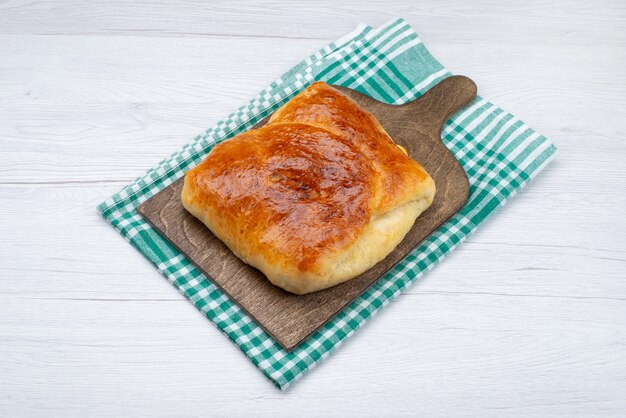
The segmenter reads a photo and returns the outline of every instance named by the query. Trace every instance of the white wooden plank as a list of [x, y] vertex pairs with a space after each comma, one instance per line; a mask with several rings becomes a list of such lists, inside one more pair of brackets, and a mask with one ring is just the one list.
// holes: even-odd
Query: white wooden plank
[[[109, 181], [130, 180], [141, 175], [224, 116], [229, 110], [215, 110], [224, 107], [211, 102], [204, 104], [108, 104], [76, 105], [72, 104], [0, 105], [5, 123], [0, 126], [0, 138], [4, 152], [0, 154], [0, 183], [72, 181]], [[543, 113], [543, 107], [528, 113], [530, 118], [541, 119], [544, 131], [561, 149], [556, 171], [570, 174], [554, 185], [559, 188], [565, 184], [569, 191], [579, 191], [582, 184], [590, 194], [609, 192], [626, 170], [620, 158], [626, 156], [626, 144], [621, 133], [626, 129], [625, 123], [618, 113], [589, 109], [585, 112], [594, 125], [582, 121], [577, 113], [564, 114], [550, 120]], [[588, 171], [584, 177], [574, 174], [588, 168], [590, 158], [593, 163], [602, 165], [603, 171]], [[555, 106], [566, 106], [566, 100], [559, 99]], [[586, 156], [575, 152], [580, 148], [588, 150]]]
[[596, 2], [541, 0], [521, 2], [482, 1], [469, 4], [461, 0], [448, 1], [444, 4], [434, 1], [422, 2], [418, 5], [408, 0], [382, 3], [318, 1], [314, 3], [302, 0], [285, 3], [277, 1], [258, 2], [253, 0], [235, 3], [224, 0], [207, 2], [185, 0], [170, 4], [155, 3], [147, 0], [129, 2], [110, 0], [87, 2], [76, 0], [61, 2], [30, 2], [23, 0], [4, 1], [0, 17], [0, 33], [61, 34], [89, 35], [94, 33], [115, 36], [163, 36], [204, 37], [218, 35], [269, 37], [320, 38], [337, 37], [350, 30], [361, 21], [375, 26], [400, 16], [414, 24], [420, 32], [449, 40], [463, 38], [467, 44], [487, 41], [510, 45], [512, 41], [543, 40], [542, 45], [549, 43], [565, 44], [564, 39], [586, 45], [593, 45], [597, 42], [619, 44], [626, 39], [626, 35], [621, 30], [625, 4], [618, 0]]
[[[460, 251], [428, 275], [429, 290], [438, 294], [466, 293], [471, 294], [491, 293], [515, 296], [539, 296], [563, 298], [585, 298], [626, 299], [626, 283], [621, 279], [626, 268], [626, 224], [621, 213], [603, 214], [592, 206], [580, 208], [578, 199], [559, 201], [559, 205], [544, 206], [546, 199], [559, 200], [549, 194], [521, 193], [477, 233], [467, 240]], [[163, 288], [169, 286], [143, 258], [123, 240], [116, 237], [116, 232], [96, 213], [95, 206], [105, 196], [117, 189], [118, 185], [69, 185], [25, 185], [0, 187], [0, 198], [4, 204], [0, 214], [6, 226], [0, 235], [0, 246], [13, 249], [0, 254], [0, 277], [11, 277], [11, 286], [0, 290], [0, 298], [12, 299], [21, 297], [87, 299], [162, 299]], [[424, 289], [416, 285], [408, 292], [422, 296]], [[620, 196], [619, 207], [626, 207], [626, 201]], [[113, 259], [115, 263], [103, 263], [103, 259]]]
[[[125, 37], [120, 38], [103, 36], [63, 36], [3, 35], [0, 40], [4, 60], [0, 61], [2, 100], [35, 104], [43, 102], [86, 104], [105, 102], [121, 103], [153, 102], [192, 102], [231, 101], [230, 108], [241, 103], [291, 67], [327, 43], [319, 40], [284, 39], [278, 41], [281, 48], [275, 49], [276, 42], [262, 39], [221, 37], [208, 39]], [[242, 96], [242, 89], [248, 89], [246, 94]]]
[[[279, 40], [284, 47], [268, 52], [269, 44], [266, 40], [234, 39], [229, 47], [211, 39], [204, 55], [202, 45], [190, 39], [119, 38], [66, 36], [54, 37], [13, 35], [1, 37], [0, 43], [6, 48], [8, 59], [0, 60], [0, 71], [6, 75], [0, 78], [0, 107], [5, 123], [0, 126], [0, 138], [5, 149], [17, 154], [1, 154], [1, 182], [90, 181], [133, 179], [246, 101], [300, 57], [321, 46], [317, 40]], [[626, 155], [626, 143], [623, 139], [626, 126], [621, 110], [626, 100], [626, 84], [611, 82], [619, 73], [622, 52], [616, 48], [586, 48], [586, 54], [577, 54], [575, 44], [559, 63], [539, 67], [526, 59], [527, 54], [510, 54], [505, 47], [490, 48], [478, 56], [459, 44], [445, 47], [456, 57], [451, 68], [466, 61], [466, 73], [477, 80], [481, 93], [518, 115], [557, 143], [567, 158], [576, 159], [579, 165], [567, 166], [578, 171], [587, 162], [569, 151], [593, 144], [594, 158], [619, 178], [624, 168], [614, 154]], [[545, 47], [541, 61], [557, 54], [559, 48]], [[240, 65], [242, 59], [256, 63], [254, 72]], [[576, 180], [603, 184], [592, 176]], [[586, 65], [590, 59], [597, 63], [597, 68]], [[91, 170], [86, 170], [82, 162], [88, 160]]]
[[[626, 57], [625, 7], [622, 1], [583, 2], [423, 2], [395, 1], [384, 4], [311, 2], [175, 2], [67, 1], [33, 2], [10, 0], [0, 3], [0, 416], [166, 415], [356, 416], [620, 416], [626, 407], [626, 281], [626, 234], [624, 178], [626, 85], [621, 81]], [[419, 32], [433, 53], [453, 71], [475, 78], [481, 93], [553, 139], [561, 149], [556, 162], [450, 257], [386, 309], [320, 367], [286, 393], [276, 391], [252, 365], [95, 212], [94, 205], [242, 103], [302, 57], [363, 22], [375, 25], [397, 16], [405, 17]]]
[[507, 297], [490, 295], [414, 295], [401, 298], [373, 321], [334, 356], [286, 394], [277, 393], [237, 351], [185, 303], [43, 300], [31, 301], [13, 300], [3, 303], [14, 315], [1, 317], [3, 354], [1, 386], [6, 413], [13, 415], [83, 415], [87, 411], [101, 415], [143, 415], [149, 412], [161, 415], [242, 415], [253, 412], [257, 416], [330, 415], [413, 415], [444, 416], [456, 411], [460, 415], [500, 416], [504, 414], [554, 416], [616, 414], [624, 404], [619, 391], [626, 377], [623, 339], [624, 305], [621, 301]]

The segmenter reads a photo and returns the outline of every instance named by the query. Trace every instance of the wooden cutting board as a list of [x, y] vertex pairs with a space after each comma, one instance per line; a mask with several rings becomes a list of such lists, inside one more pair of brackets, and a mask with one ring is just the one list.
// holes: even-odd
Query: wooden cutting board
[[[243, 263], [199, 221], [183, 208], [180, 199], [183, 182], [182, 178], [140, 205], [139, 213], [208, 277], [219, 286], [287, 350], [291, 350], [334, 316], [344, 307], [356, 298], [401, 260], [422, 241], [458, 211], [465, 203], [469, 194], [469, 184], [466, 174], [460, 164], [441, 141], [441, 130], [444, 122], [454, 113], [471, 102], [476, 97], [476, 85], [468, 77], [452, 76], [442, 81], [417, 100], [403, 105], [387, 105], [349, 88], [337, 87], [376, 117], [395, 141], [407, 149], [412, 158], [421, 163], [435, 180], [437, 192], [432, 206], [419, 217], [413, 227], [398, 247], [382, 261], [356, 278], [329, 289], [302, 296], [291, 294], [271, 284], [260, 271]], [[264, 119], [257, 127], [266, 123]]]

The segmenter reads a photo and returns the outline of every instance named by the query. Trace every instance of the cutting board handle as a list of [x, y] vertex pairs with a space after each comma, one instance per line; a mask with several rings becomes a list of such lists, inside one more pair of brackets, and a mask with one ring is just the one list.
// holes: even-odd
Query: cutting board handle
[[427, 129], [429, 133], [440, 139], [440, 135], [443, 125], [453, 114], [473, 101], [477, 93], [477, 88], [475, 83], [470, 79], [461, 75], [454, 75], [443, 80], [433, 87], [422, 96], [415, 100], [404, 105], [408, 111], [419, 116], [421, 125]]

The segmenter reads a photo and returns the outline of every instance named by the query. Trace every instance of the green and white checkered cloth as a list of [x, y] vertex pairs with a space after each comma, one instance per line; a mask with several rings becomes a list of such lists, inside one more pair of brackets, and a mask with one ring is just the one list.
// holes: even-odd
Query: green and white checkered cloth
[[313, 81], [319, 80], [356, 89], [384, 102], [401, 104], [415, 99], [450, 74], [428, 51], [417, 35], [405, 21], [398, 19], [375, 29], [361, 24], [356, 30], [312, 55], [286, 73], [249, 102], [116, 194], [99, 205], [98, 210], [128, 241], [146, 256], [169, 281], [239, 347], [246, 356], [279, 388], [284, 389], [329, 355], [370, 318], [441, 260], [552, 160], [556, 147], [514, 116], [478, 96], [471, 106], [448, 120], [442, 132], [443, 140], [463, 166], [470, 180], [471, 188], [469, 200], [465, 207], [363, 294], [299, 346], [291, 352], [286, 352], [251, 318], [143, 219], [137, 212], [137, 206], [179, 178], [203, 159], [215, 144], [246, 130], [277, 109]]

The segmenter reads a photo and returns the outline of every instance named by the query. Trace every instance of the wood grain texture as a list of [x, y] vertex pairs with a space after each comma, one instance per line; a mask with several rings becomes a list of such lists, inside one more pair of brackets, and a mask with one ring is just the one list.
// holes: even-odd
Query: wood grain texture
[[[236, 256], [199, 221], [183, 208], [180, 196], [184, 182], [181, 178], [139, 206], [138, 212], [208, 277], [221, 288], [287, 350], [293, 349], [355, 299], [401, 260], [422, 241], [459, 210], [466, 203], [469, 193], [469, 184], [466, 173], [441, 140], [441, 127], [452, 114], [470, 103], [476, 97], [476, 84], [464, 76], [452, 76], [439, 83], [419, 99], [399, 106], [385, 104], [353, 90], [341, 87], [337, 88], [375, 116], [395, 142], [405, 147], [411, 157], [424, 166], [437, 185], [437, 192], [430, 208], [421, 215], [399, 245], [383, 260], [367, 271], [353, 279], [328, 289], [305, 295], [294, 295], [271, 284], [260, 271], [244, 263]], [[259, 127], [265, 124], [265, 120], [254, 126]]]
[[[101, 416], [363, 416], [600, 417], [624, 415], [626, 379], [626, 193], [622, 184], [626, 174], [626, 83], [622, 82], [626, 59], [626, 5], [621, 1], [447, 1], [329, 2], [128, 2], [117, 0], [35, 2], [6, 0], [0, 6], [0, 416]], [[279, 393], [240, 352], [109, 226], [94, 210], [97, 204], [247, 100], [302, 57], [350, 30], [359, 22], [377, 25], [397, 15], [407, 18], [436, 57], [453, 72], [467, 74], [480, 86], [482, 94], [553, 140], [560, 149], [555, 162], [430, 273], [376, 316], [325, 362], [285, 393]]]

